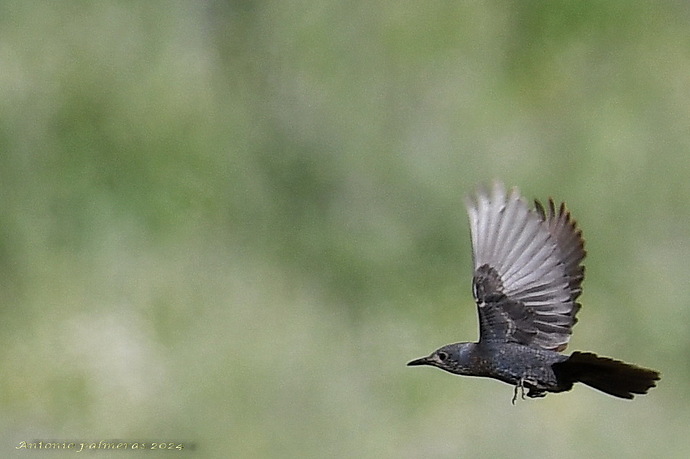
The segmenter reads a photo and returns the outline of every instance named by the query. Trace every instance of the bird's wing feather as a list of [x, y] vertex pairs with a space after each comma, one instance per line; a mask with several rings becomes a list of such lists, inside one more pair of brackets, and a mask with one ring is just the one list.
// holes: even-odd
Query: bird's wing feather
[[581, 263], [585, 255], [584, 240], [563, 203], [557, 210], [552, 199], [546, 209], [537, 201], [535, 210], [531, 209], [514, 188], [508, 194], [500, 183], [495, 183], [490, 191], [480, 190], [467, 203], [472, 241], [474, 267], [473, 290], [478, 307], [480, 323], [480, 340], [509, 341], [540, 348], [561, 351], [567, 346], [580, 305], [576, 301], [581, 292], [584, 269]]

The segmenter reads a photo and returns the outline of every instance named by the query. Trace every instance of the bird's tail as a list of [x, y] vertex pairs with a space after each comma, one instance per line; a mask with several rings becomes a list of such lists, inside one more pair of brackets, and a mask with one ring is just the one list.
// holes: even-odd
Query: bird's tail
[[637, 394], [645, 394], [651, 388], [655, 386], [660, 377], [659, 373], [653, 370], [639, 367], [609, 358], [598, 356], [592, 353], [582, 352], [573, 352], [566, 361], [552, 365], [560, 384], [564, 390], [569, 390], [574, 382], [581, 382], [591, 387], [616, 397], [631, 399]]

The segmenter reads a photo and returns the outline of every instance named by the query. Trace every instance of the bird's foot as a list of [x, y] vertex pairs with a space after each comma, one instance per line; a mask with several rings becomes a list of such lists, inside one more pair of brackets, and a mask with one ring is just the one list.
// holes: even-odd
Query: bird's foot
[[520, 378], [520, 379], [516, 385], [514, 390], [514, 394], [511, 402], [514, 406], [517, 399], [518, 394], [518, 390], [520, 390], [520, 395], [522, 400], [526, 399], [525, 398], [525, 389], [524, 382], [525, 382], [524, 378]]

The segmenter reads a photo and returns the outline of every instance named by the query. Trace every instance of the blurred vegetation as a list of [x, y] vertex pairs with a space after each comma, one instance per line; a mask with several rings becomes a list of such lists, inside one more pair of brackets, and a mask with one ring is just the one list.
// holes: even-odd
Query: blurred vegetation
[[[0, 341], [2, 456], [41, 457], [48, 452], [15, 451], [21, 440], [176, 441], [194, 445], [198, 457], [408, 457], [685, 457], [690, 447], [685, 431], [690, 423], [689, 240], [690, 203], [690, 7], [683, 2], [358, 2], [270, 1], [0, 2]], [[477, 185], [495, 178], [519, 187], [527, 197], [565, 199], [583, 228], [589, 252], [583, 306], [570, 349], [590, 350], [662, 370], [663, 380], [650, 395], [625, 403], [579, 386], [571, 393], [510, 405], [513, 388], [491, 381], [456, 377], [437, 371], [405, 368], [405, 363], [449, 342], [476, 339], [477, 324], [470, 292], [470, 244], [462, 198]]]

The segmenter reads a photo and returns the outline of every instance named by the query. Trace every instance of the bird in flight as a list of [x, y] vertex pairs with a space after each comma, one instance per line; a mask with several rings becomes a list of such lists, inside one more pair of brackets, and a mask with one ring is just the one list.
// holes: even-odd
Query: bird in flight
[[512, 402], [516, 401], [519, 390], [522, 397], [544, 397], [547, 393], [569, 391], [577, 381], [618, 398], [631, 399], [637, 394], [645, 394], [660, 379], [659, 372], [587, 352], [574, 352], [570, 355], [562, 355], [568, 344], [580, 305], [577, 300], [581, 293], [584, 274], [583, 260], [586, 254], [581, 232], [563, 202], [557, 207], [551, 198], [546, 206], [535, 200], [534, 210], [521, 198], [516, 187], [508, 192], [497, 181], [490, 190], [480, 189], [466, 202], [470, 223], [474, 271], [472, 287], [479, 318], [479, 339], [477, 343], [463, 342], [443, 346], [428, 356], [408, 362], [409, 366], [428, 365], [459, 375], [493, 378], [515, 386]]

